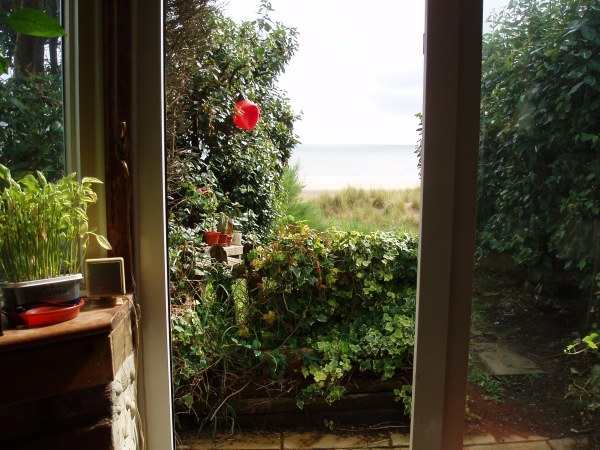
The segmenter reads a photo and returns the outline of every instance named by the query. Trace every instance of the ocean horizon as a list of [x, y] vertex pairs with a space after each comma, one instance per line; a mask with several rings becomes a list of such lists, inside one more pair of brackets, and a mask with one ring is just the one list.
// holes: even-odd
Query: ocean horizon
[[419, 186], [420, 180], [417, 157], [414, 145], [401, 145], [317, 144], [301, 144], [294, 149], [290, 161], [290, 165], [299, 164], [299, 181], [304, 184], [304, 192], [332, 190], [339, 190], [349, 186], [366, 189], [400, 189]]

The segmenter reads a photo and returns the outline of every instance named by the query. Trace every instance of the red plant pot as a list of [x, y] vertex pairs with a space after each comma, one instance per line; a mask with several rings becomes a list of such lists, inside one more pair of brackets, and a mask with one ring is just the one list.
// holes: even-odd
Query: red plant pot
[[227, 234], [221, 233], [219, 236], [218, 240], [218, 244], [222, 246], [228, 246], [228, 238], [229, 238]]
[[210, 246], [218, 244], [219, 242], [220, 233], [218, 232], [214, 232], [206, 231], [205, 234], [205, 238], [206, 244]]

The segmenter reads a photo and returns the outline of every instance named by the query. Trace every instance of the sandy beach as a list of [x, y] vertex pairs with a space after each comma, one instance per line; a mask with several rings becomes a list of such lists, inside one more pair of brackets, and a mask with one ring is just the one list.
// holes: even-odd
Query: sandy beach
[[414, 146], [408, 145], [301, 145], [294, 150], [291, 161], [291, 166], [298, 165], [298, 179], [305, 186], [301, 196], [305, 198], [312, 198], [324, 192], [333, 192], [342, 190], [348, 187], [367, 189], [374, 189], [397, 190], [421, 186], [418, 167], [418, 159], [414, 151]]
[[306, 176], [300, 179], [304, 186], [301, 195], [304, 198], [314, 198], [326, 192], [335, 192], [350, 187], [369, 190], [379, 189], [388, 190], [396, 190], [420, 187], [420, 179], [417, 177], [395, 177], [351, 176]]

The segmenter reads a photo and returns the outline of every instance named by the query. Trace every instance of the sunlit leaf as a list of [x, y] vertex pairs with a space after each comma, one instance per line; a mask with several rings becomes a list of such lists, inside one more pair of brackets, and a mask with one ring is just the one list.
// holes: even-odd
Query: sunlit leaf
[[41, 37], [58, 37], [66, 35], [65, 31], [59, 23], [53, 18], [39, 10], [28, 8], [22, 8], [17, 10], [6, 19], [10, 26], [19, 33]]

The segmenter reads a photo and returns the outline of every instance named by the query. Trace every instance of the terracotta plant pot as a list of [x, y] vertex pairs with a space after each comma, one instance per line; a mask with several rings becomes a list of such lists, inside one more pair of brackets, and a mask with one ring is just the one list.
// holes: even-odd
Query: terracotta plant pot
[[220, 233], [216, 232], [206, 231], [205, 234], [205, 238], [206, 244], [210, 246], [218, 244], [219, 242]]
[[230, 241], [230, 237], [226, 234], [222, 233], [219, 236], [218, 240], [218, 244], [222, 246], [229, 246]]

